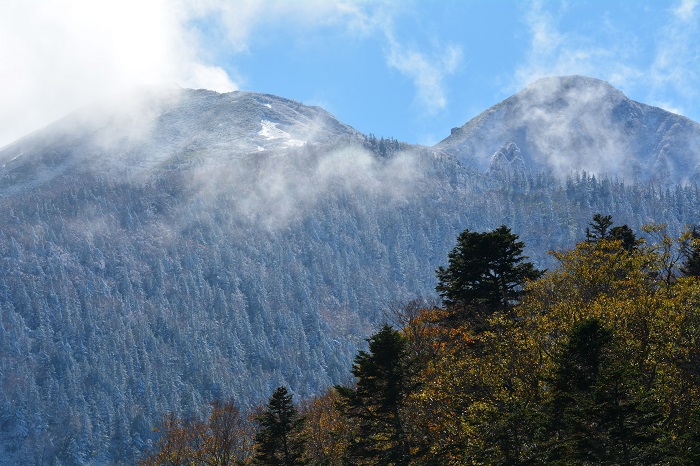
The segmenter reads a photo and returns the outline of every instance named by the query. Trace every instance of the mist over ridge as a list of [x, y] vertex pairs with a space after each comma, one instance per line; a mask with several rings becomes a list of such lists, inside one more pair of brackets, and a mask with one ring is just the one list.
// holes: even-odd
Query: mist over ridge
[[[28, 166], [19, 157], [26, 153], [43, 157], [61, 168], [80, 171], [111, 168], [131, 173], [192, 163], [197, 160], [221, 160], [304, 146], [361, 147], [366, 136], [338, 120], [321, 108], [266, 94], [242, 91], [221, 94], [213, 91], [172, 88], [145, 88], [132, 94], [123, 94], [78, 111], [5, 147], [0, 149], [0, 178], [13, 180], [13, 166]], [[579, 76], [541, 78], [520, 92], [484, 111], [431, 148], [434, 155], [453, 157], [470, 169], [487, 172], [494, 156], [509, 145], [519, 150], [525, 169], [532, 173], [547, 172], [561, 179], [578, 171], [619, 178], [629, 182], [655, 182], [665, 186], [698, 181], [700, 174], [700, 124], [684, 117], [628, 99], [623, 93], [601, 80]], [[403, 152], [419, 152], [425, 148], [402, 143]]]
[[551, 265], [547, 250], [566, 248], [581, 239], [593, 213], [602, 212], [635, 229], [650, 221], [668, 224], [671, 234], [700, 222], [698, 172], [700, 124], [629, 99], [604, 82], [582, 77], [544, 79], [479, 115], [432, 148], [361, 134], [320, 108], [269, 95], [238, 91], [230, 93], [180, 89], [142, 91], [136, 98], [124, 96], [79, 111], [0, 150], [0, 292], [0, 455], [7, 464], [55, 459], [78, 464], [128, 462], [155, 437], [152, 428], [164, 412], [197, 413], [212, 399], [233, 398], [245, 405], [255, 404], [277, 386], [285, 383], [297, 396], [309, 396], [348, 378], [351, 359], [383, 317], [383, 309], [417, 298], [434, 299], [435, 269], [444, 264], [458, 234], [466, 228], [479, 232], [506, 224], [526, 242], [526, 252], [540, 268]]
[[604, 81], [580, 76], [542, 78], [520, 92], [485, 111], [461, 127], [454, 129], [451, 135], [439, 143], [435, 147], [455, 156], [464, 163], [482, 171], [487, 169], [489, 160], [484, 154], [494, 154], [507, 144], [515, 144], [521, 152], [526, 166], [530, 171], [544, 171], [563, 178], [575, 171], [585, 171], [601, 176], [617, 177], [630, 182], [655, 182], [665, 185], [696, 183], [700, 178], [700, 124], [682, 116], [628, 99], [623, 93]]

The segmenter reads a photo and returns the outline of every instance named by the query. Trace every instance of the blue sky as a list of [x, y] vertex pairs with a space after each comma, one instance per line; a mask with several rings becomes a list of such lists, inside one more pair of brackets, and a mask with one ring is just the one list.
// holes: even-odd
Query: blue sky
[[457, 0], [430, 1], [274, 0], [103, 0], [9, 0], [0, 18], [0, 81], [5, 91], [0, 94], [0, 145], [4, 145], [82, 105], [138, 85], [173, 85], [228, 91], [237, 89], [268, 93], [327, 108], [335, 117], [363, 132], [414, 143], [433, 144], [481, 112], [543, 76], [581, 74], [606, 80], [635, 100], [662, 107], [700, 121], [700, 0], [553, 1]]

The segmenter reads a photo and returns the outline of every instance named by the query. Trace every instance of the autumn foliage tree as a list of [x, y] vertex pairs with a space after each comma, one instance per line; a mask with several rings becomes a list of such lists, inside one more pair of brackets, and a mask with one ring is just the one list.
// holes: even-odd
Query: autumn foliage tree
[[341, 401], [340, 396], [336, 390], [331, 388], [321, 395], [305, 401], [301, 404], [300, 413], [306, 420], [302, 431], [305, 442], [305, 453], [310, 465], [341, 466], [346, 450], [353, 435], [355, 426], [350, 420], [343, 415], [338, 406]]
[[184, 420], [170, 414], [165, 415], [161, 424], [157, 431], [161, 434], [152, 453], [148, 455], [138, 463], [143, 466], [168, 465], [173, 466], [197, 464], [209, 466], [218, 466], [244, 464], [253, 456], [253, 428], [247, 417], [233, 401], [225, 402], [214, 401], [210, 406], [211, 410], [207, 422], [195, 418]]
[[430, 459], [437, 464], [643, 464], [662, 462], [683, 464], [683, 457], [699, 448], [694, 433], [697, 417], [694, 399], [699, 395], [700, 339], [700, 287], [695, 279], [679, 277], [678, 245], [658, 225], [645, 230], [657, 233], [658, 242], [645, 243], [621, 230], [612, 235], [611, 219], [603, 218], [593, 240], [581, 242], [572, 250], [554, 253], [560, 265], [540, 278], [527, 283], [524, 298], [508, 312], [493, 312], [487, 317], [482, 330], [471, 334], [471, 342], [458, 350], [442, 349], [418, 374], [424, 382], [414, 398], [432, 414], [424, 425], [431, 434]]
[[208, 466], [223, 466], [247, 463], [253, 457], [253, 443], [254, 427], [237, 405], [232, 402], [223, 403], [215, 400], [211, 405], [211, 412], [205, 432], [203, 463]]

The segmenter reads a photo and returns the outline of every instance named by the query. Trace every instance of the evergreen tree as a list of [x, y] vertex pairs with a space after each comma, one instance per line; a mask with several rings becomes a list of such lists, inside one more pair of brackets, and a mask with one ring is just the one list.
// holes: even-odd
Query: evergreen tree
[[636, 236], [632, 229], [625, 225], [613, 227], [610, 231], [610, 237], [615, 240], [619, 240], [621, 242], [622, 248], [630, 252], [637, 248], [639, 244], [639, 241]]
[[493, 231], [482, 233], [466, 230], [459, 235], [457, 245], [449, 254], [449, 264], [447, 268], [439, 267], [436, 272], [438, 280], [437, 290], [448, 307], [460, 307], [471, 313], [471, 319], [480, 324], [495, 311], [511, 309], [521, 296], [522, 288], [527, 280], [538, 278], [541, 274], [531, 262], [526, 262], [527, 256], [523, 256], [524, 244], [507, 226], [503, 225]]
[[682, 253], [686, 257], [681, 267], [681, 272], [686, 276], [691, 276], [700, 277], [700, 230], [698, 227], [694, 227], [689, 232], [689, 241], [685, 243], [682, 249]]
[[593, 216], [593, 221], [586, 230], [586, 242], [593, 243], [606, 240], [615, 240], [620, 242], [622, 249], [630, 252], [636, 249], [639, 244], [639, 240], [632, 229], [627, 224], [610, 228], [613, 223], [611, 215], [603, 215], [598, 213]]
[[661, 430], [657, 424], [661, 417], [661, 410], [642, 382], [642, 374], [615, 350], [613, 334], [598, 319], [592, 318], [576, 324], [558, 357], [557, 365], [552, 382], [553, 398], [548, 407], [549, 420], [544, 461], [549, 464], [649, 464], [657, 462], [661, 451], [660, 442]]
[[592, 242], [605, 239], [608, 237], [608, 230], [612, 224], [612, 215], [603, 215], [598, 213], [593, 215], [593, 222], [589, 224], [589, 228], [587, 228], [586, 233], [586, 237], [587, 241]]
[[558, 355], [557, 367], [551, 384], [554, 395], [549, 407], [550, 415], [549, 437], [551, 442], [546, 457], [547, 461], [553, 463], [571, 461], [575, 459], [581, 461], [591, 459], [579, 457], [584, 453], [592, 450], [591, 442], [594, 441], [586, 415], [592, 409], [591, 388], [597, 379], [601, 363], [603, 349], [611, 339], [611, 334], [597, 319], [590, 319], [581, 322], [574, 327], [568, 340]]
[[357, 422], [357, 434], [347, 449], [348, 461], [352, 464], [395, 465], [408, 465], [411, 458], [411, 450], [405, 417], [403, 411], [406, 398], [415, 387], [411, 379], [410, 363], [407, 356], [406, 341], [400, 333], [385, 325], [380, 331], [368, 340], [370, 353], [361, 350], [355, 360], [352, 371], [357, 380], [355, 388], [339, 386], [335, 387], [342, 399], [341, 409], [351, 422]]
[[305, 419], [300, 417], [292, 399], [292, 396], [284, 386], [280, 386], [273, 393], [263, 414], [258, 418], [259, 430], [255, 437], [256, 447], [255, 464], [274, 466], [293, 466], [306, 464], [304, 457], [304, 441], [301, 433]]

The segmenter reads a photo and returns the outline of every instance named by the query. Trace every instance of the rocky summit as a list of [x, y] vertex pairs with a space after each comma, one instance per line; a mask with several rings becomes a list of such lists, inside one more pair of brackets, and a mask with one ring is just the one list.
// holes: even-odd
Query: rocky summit
[[520, 92], [485, 111], [461, 127], [453, 130], [451, 135], [434, 147], [453, 155], [466, 166], [478, 170], [488, 169], [491, 156], [514, 144], [519, 149], [526, 168], [532, 172], [548, 172], [562, 178], [576, 171], [584, 171], [601, 176], [617, 177], [630, 182], [654, 182], [666, 186], [699, 182], [700, 178], [700, 125], [684, 117], [628, 99], [624, 94], [604, 81], [580, 76], [542, 78]]

